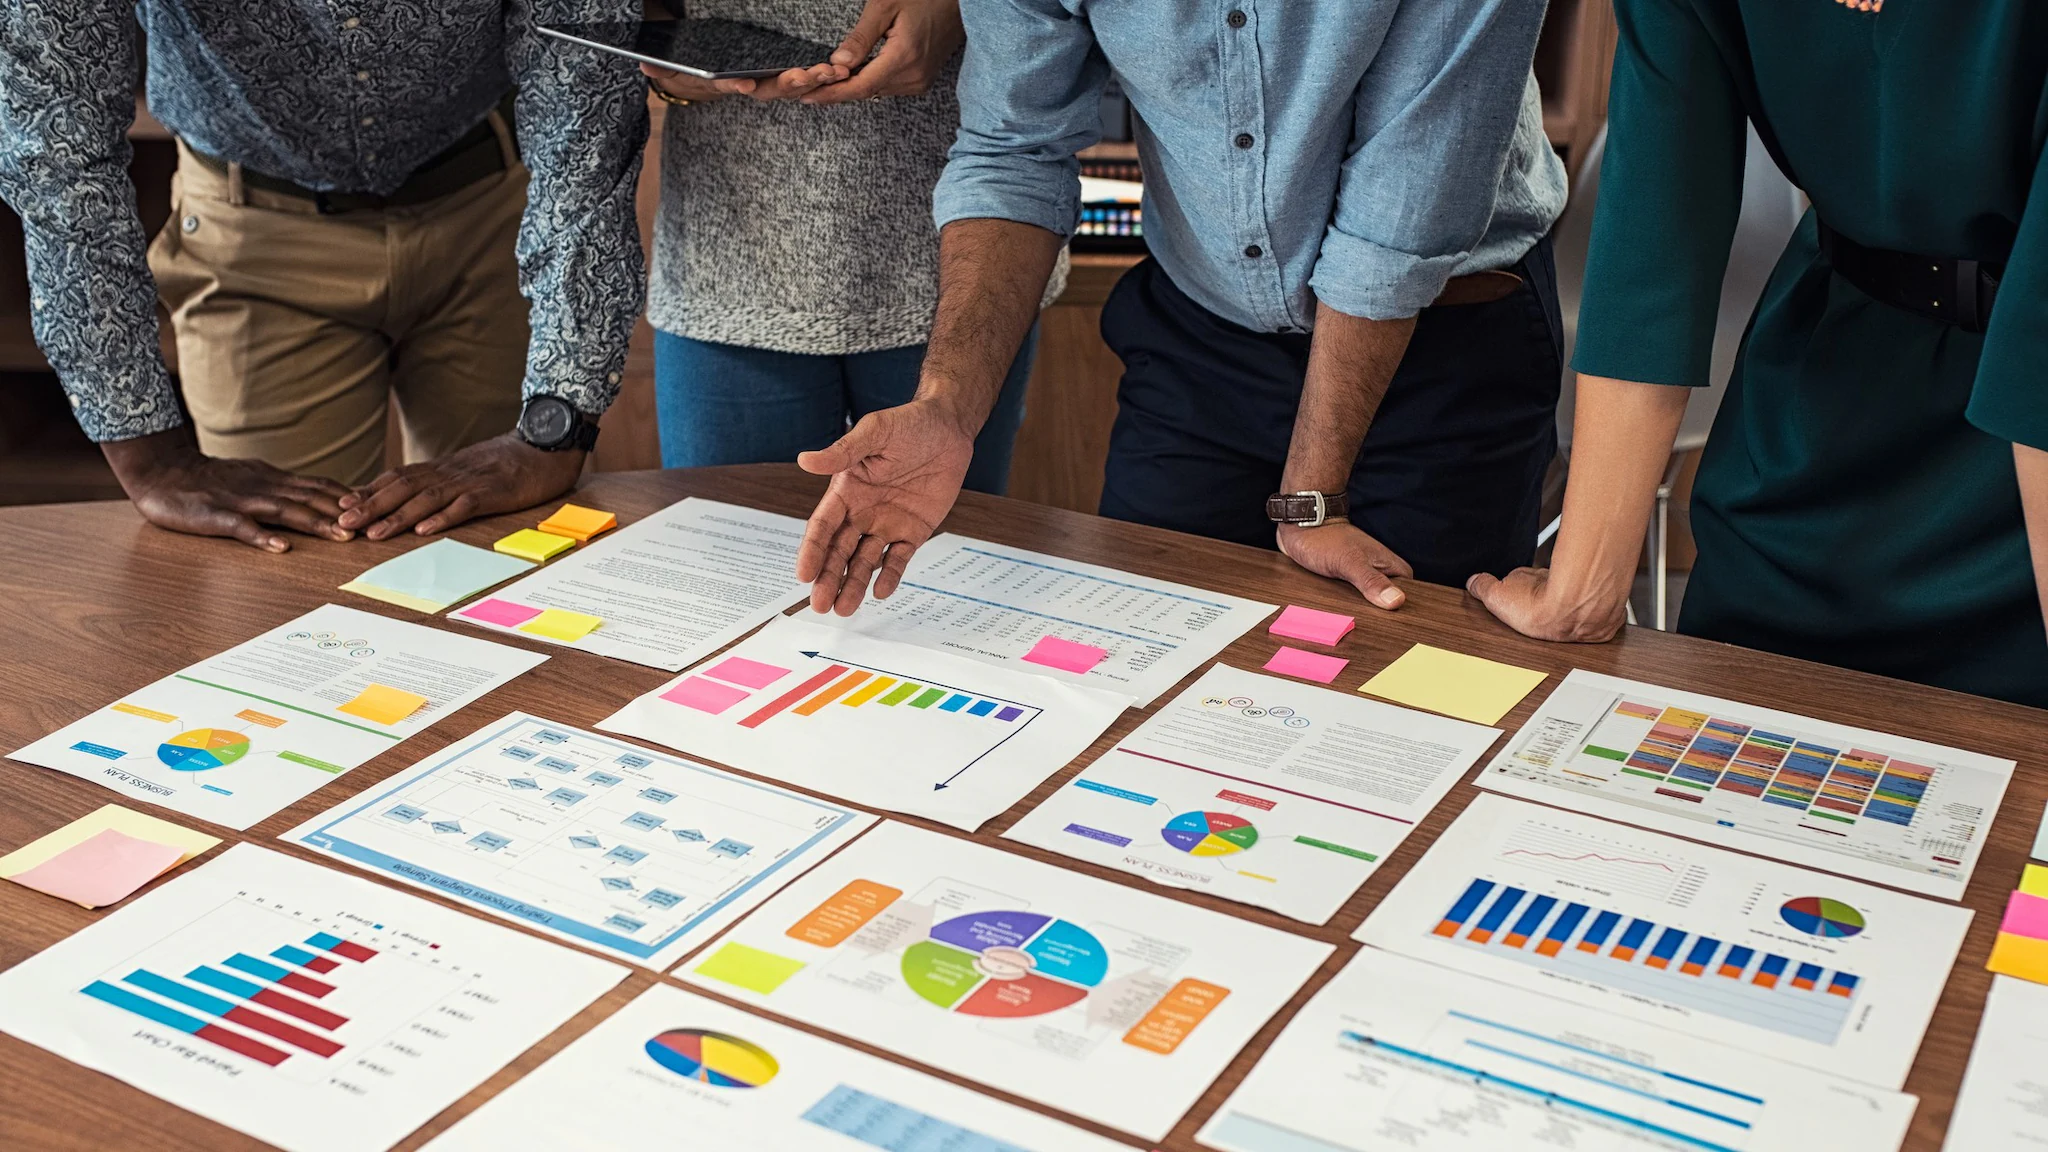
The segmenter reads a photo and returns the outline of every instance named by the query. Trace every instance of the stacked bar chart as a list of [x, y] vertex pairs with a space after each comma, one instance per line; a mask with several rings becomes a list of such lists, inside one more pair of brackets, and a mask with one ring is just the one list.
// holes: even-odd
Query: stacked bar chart
[[139, 967], [118, 980], [95, 980], [80, 990], [86, 995], [155, 1023], [273, 1067], [302, 1054], [327, 1060], [344, 1049], [331, 1035], [349, 1019], [316, 1003], [336, 990], [333, 980], [350, 966], [368, 963], [378, 952], [323, 931], [296, 943], [280, 945], [261, 958], [237, 951], [210, 965], [199, 965], [177, 977]]
[[1434, 935], [1499, 956], [1662, 1000], [1668, 1003], [1826, 1044], [1834, 1044], [1849, 1016], [1860, 979], [1854, 974], [1627, 914], [1484, 879], [1473, 879], [1432, 930]]

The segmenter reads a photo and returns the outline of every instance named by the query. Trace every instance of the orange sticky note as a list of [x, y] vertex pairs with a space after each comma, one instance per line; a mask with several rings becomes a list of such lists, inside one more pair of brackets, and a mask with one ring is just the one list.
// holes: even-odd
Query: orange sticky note
[[179, 845], [139, 839], [108, 828], [30, 868], [8, 877], [15, 883], [79, 904], [89, 909], [116, 903], [180, 862], [185, 852]]
[[585, 542], [596, 536], [617, 526], [616, 516], [612, 513], [571, 504], [565, 504], [537, 526], [540, 531]]
[[427, 703], [427, 697], [384, 685], [371, 683], [356, 698], [338, 707], [339, 711], [385, 725], [397, 724], [411, 716]]

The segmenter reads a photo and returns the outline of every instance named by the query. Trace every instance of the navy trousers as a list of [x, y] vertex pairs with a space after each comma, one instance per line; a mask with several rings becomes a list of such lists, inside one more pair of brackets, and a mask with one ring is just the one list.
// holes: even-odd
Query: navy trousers
[[[1460, 587], [1476, 571], [1501, 575], [1532, 560], [1539, 523], [1542, 482], [1555, 450], [1562, 332], [1550, 242], [1546, 238], [1514, 270], [1524, 281], [1517, 291], [1495, 302], [1426, 309], [1368, 432], [1348, 483], [1352, 521], [1407, 560], [1421, 580]], [[1189, 298], [1149, 259], [1122, 277], [1104, 307], [1102, 335], [1124, 364], [1100, 510], [1106, 516], [1270, 549], [1275, 530], [1264, 514], [1265, 498], [1278, 490], [1304, 382], [1310, 335], [1260, 332], [1221, 319]]]

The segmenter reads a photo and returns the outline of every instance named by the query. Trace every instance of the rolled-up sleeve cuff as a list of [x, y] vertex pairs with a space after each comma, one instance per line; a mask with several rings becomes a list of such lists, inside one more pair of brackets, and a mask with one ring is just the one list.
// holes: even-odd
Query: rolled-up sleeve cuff
[[186, 422], [177, 390], [164, 366], [152, 354], [143, 367], [115, 385], [94, 392], [67, 386], [68, 399], [82, 431], [95, 443], [132, 439], [182, 427]]
[[1036, 226], [1070, 239], [1077, 228], [1079, 212], [1078, 162], [1059, 163], [1022, 157], [956, 157], [948, 163], [933, 193], [933, 218], [938, 229], [962, 219], [1002, 219]]
[[1445, 285], [1470, 254], [1466, 252], [1427, 257], [1391, 248], [1331, 228], [1327, 233], [1309, 285], [1319, 301], [1345, 314], [1375, 320], [1405, 319], [1416, 315], [1441, 295]]

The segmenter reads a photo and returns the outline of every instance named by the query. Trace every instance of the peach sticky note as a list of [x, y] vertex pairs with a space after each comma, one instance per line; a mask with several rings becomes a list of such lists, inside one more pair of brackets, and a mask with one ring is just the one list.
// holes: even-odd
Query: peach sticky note
[[1290, 647], [1282, 647], [1264, 666], [1265, 670], [1327, 684], [1333, 682], [1349, 663], [1346, 659], [1306, 651]]
[[546, 609], [537, 616], [518, 627], [520, 631], [568, 643], [576, 642], [603, 623], [601, 617], [558, 609]]
[[179, 845], [135, 838], [109, 827], [28, 869], [8, 877], [12, 882], [73, 902], [88, 909], [116, 903], [177, 864], [185, 853]]
[[505, 627], [516, 627], [540, 615], [543, 610], [492, 597], [470, 606], [456, 613], [457, 617]]
[[1999, 929], [2001, 933], [2017, 935], [2039, 940], [2048, 940], [2048, 899], [2016, 891], [2009, 895], [2004, 917]]
[[712, 681], [699, 676], [693, 676], [680, 681], [661, 695], [661, 699], [707, 713], [718, 714], [751, 695], [747, 691]]
[[1107, 657], [1108, 653], [1103, 649], [1066, 640], [1049, 635], [1041, 638], [1022, 659], [1028, 662], [1077, 673], [1086, 673]]
[[338, 707], [339, 711], [385, 725], [397, 724], [411, 716], [427, 703], [427, 697], [385, 685], [370, 683], [356, 698]]
[[1996, 938], [1986, 968], [1991, 971], [2028, 980], [2035, 983], [2048, 984], [2048, 940], [2034, 939], [2002, 931]]
[[1275, 635], [1321, 645], [1334, 645], [1352, 630], [1356, 620], [1351, 616], [1319, 611], [1298, 606], [1287, 606], [1269, 627], [1269, 632]]
[[1484, 725], [1494, 725], [1547, 677], [1544, 673], [1418, 644], [1361, 686], [1360, 692]]
[[2048, 898], [2048, 865], [2030, 864], [2025, 866], [2018, 890], [2029, 895]]
[[10, 878], [90, 839], [102, 831], [111, 829], [136, 839], [172, 845], [180, 849], [179, 864], [194, 858], [220, 844], [220, 839], [116, 804], [107, 804], [97, 810], [54, 831], [0, 858], [0, 878]]
[[571, 504], [565, 504], [538, 526], [540, 531], [585, 542], [596, 536], [617, 526], [616, 516], [612, 513]]
[[493, 546], [495, 551], [537, 563], [542, 563], [566, 550], [575, 547], [576, 541], [570, 538], [530, 529], [521, 529], [495, 542]]

